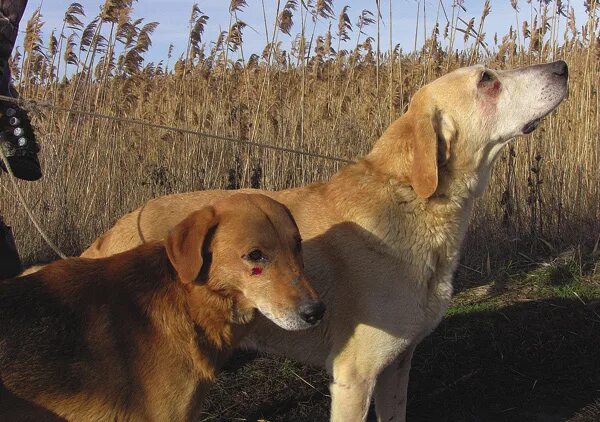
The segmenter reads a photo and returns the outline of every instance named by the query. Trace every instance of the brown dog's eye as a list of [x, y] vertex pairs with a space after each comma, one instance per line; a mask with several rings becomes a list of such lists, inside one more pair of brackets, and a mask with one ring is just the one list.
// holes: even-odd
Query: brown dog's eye
[[487, 71], [484, 71], [481, 76], [479, 83], [482, 84], [482, 83], [486, 83], [494, 79], [493, 73], [492, 75], [491, 72]]
[[250, 261], [254, 262], [258, 262], [266, 260], [266, 256], [263, 254], [261, 250], [257, 249], [253, 249], [253, 250], [249, 252], [246, 256], [246, 258]]

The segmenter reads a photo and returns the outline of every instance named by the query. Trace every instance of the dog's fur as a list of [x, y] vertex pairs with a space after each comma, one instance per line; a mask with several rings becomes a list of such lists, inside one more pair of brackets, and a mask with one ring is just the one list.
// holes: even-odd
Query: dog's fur
[[[304, 276], [297, 228], [286, 207], [264, 196], [239, 194], [193, 213], [172, 229], [164, 242], [151, 242], [126, 252], [102, 259], [74, 258], [55, 262], [30, 275], [0, 282], [0, 377], [5, 389], [0, 390], [0, 418], [7, 421], [22, 418], [45, 419], [44, 409], [69, 420], [120, 421], [164, 420], [173, 421], [196, 420], [202, 397], [218, 371], [249, 327], [256, 308], [284, 327], [290, 329], [306, 328], [317, 323], [322, 311], [307, 323], [306, 309], [320, 303]], [[259, 248], [268, 259], [250, 260], [247, 252]]]
[[[421, 88], [414, 96], [406, 113], [393, 123], [377, 142], [372, 152], [358, 162], [343, 169], [328, 182], [277, 192], [263, 192], [288, 206], [299, 225], [304, 241], [304, 256], [308, 273], [330, 309], [322, 325], [316, 329], [290, 335], [263, 319], [248, 339], [247, 346], [283, 354], [310, 363], [325, 366], [333, 378], [331, 385], [332, 402], [331, 419], [338, 422], [364, 421], [373, 393], [379, 421], [402, 421], [405, 417], [406, 393], [411, 357], [416, 346], [441, 320], [452, 296], [452, 277], [475, 198], [481, 194], [487, 183], [493, 163], [502, 147], [513, 137], [531, 132], [543, 117], [558, 106], [567, 93], [567, 66], [563, 61], [509, 71], [495, 71], [479, 66], [458, 69]], [[83, 254], [89, 257], [106, 256], [164, 236], [166, 227], [173, 226], [188, 212], [230, 195], [228, 191], [207, 191], [167, 196], [153, 200], [119, 220], [114, 227], [94, 242]]]

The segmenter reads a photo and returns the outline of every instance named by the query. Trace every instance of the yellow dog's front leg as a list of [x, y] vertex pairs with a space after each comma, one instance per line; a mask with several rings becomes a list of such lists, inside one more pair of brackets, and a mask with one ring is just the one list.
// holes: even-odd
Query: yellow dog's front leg
[[366, 420], [371, 400], [379, 374], [392, 362], [394, 361], [402, 349], [403, 343], [395, 336], [372, 326], [357, 324], [351, 335], [342, 339], [341, 346], [331, 356], [328, 367], [332, 378], [330, 388], [332, 401], [331, 422], [360, 422]]
[[386, 367], [377, 378], [374, 394], [376, 414], [378, 422], [404, 422], [406, 418], [407, 392], [411, 362], [415, 346], [411, 346]]
[[362, 368], [358, 368], [355, 362], [343, 361], [336, 361], [333, 366], [333, 380], [330, 385], [331, 398], [332, 400], [330, 422], [361, 422], [366, 420], [373, 390], [375, 384], [376, 376], [371, 376], [363, 373]]

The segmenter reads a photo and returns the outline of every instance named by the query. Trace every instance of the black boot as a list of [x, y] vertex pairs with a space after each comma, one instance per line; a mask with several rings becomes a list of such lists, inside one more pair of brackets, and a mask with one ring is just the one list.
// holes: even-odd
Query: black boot
[[[0, 100], [0, 145], [15, 176], [18, 178], [31, 181], [40, 179], [42, 175], [41, 169], [37, 155], [39, 151], [39, 147], [36, 141], [34, 132], [27, 113], [16, 104], [11, 102]], [[8, 65], [5, 59], [0, 58], [0, 95], [13, 97], [10, 87], [10, 73]], [[0, 167], [5, 170], [6, 169], [2, 160], [0, 160]]]
[[21, 261], [17, 250], [11, 228], [5, 225], [1, 217], [0, 218], [0, 280], [15, 277], [21, 273], [23, 269]]

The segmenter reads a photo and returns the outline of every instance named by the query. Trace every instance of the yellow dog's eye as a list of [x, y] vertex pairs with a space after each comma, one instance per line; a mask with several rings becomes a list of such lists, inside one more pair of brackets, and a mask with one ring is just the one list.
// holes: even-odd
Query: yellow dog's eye
[[492, 73], [488, 71], [484, 71], [481, 76], [479, 83], [486, 83], [494, 79], [494, 77]]

